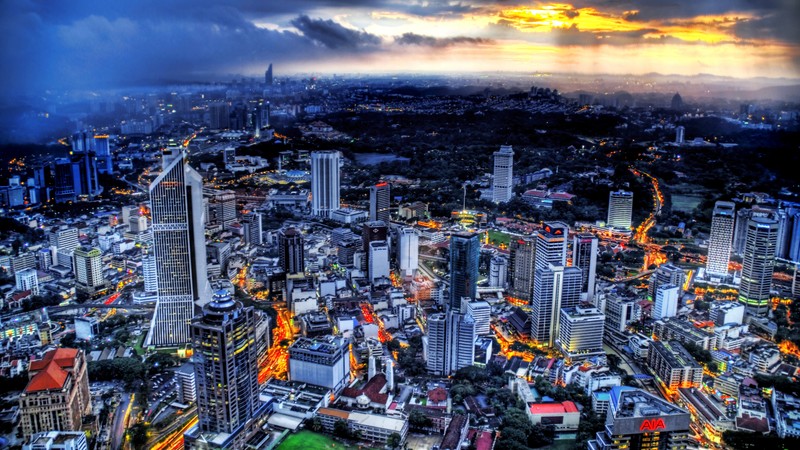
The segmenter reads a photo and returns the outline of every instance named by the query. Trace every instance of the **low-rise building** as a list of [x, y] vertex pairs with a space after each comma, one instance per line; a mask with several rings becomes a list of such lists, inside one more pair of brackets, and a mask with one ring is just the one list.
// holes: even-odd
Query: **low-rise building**
[[687, 388], [691, 387], [700, 388], [702, 381], [703, 369], [680, 343], [676, 341], [665, 342], [661, 341], [654, 341], [650, 346], [647, 363], [654, 372], [657, 378], [670, 393], [674, 394], [678, 388]]
[[557, 432], [564, 431], [572, 431], [577, 430], [580, 420], [580, 413], [575, 403], [568, 401], [563, 402], [547, 403], [535, 403], [530, 405], [526, 410], [533, 425], [552, 425]]
[[352, 433], [360, 433], [361, 439], [372, 442], [385, 444], [390, 436], [395, 433], [400, 436], [400, 441], [401, 445], [405, 441], [408, 431], [408, 422], [407, 418], [390, 417], [383, 415], [361, 412], [353, 412], [330, 408], [320, 408], [317, 412], [317, 416], [320, 420], [324, 429], [329, 432], [333, 432], [335, 423], [339, 421], [345, 422]]
[[800, 398], [774, 390], [772, 398], [773, 411], [775, 412], [776, 430], [779, 437], [783, 439], [788, 438], [800, 438]]

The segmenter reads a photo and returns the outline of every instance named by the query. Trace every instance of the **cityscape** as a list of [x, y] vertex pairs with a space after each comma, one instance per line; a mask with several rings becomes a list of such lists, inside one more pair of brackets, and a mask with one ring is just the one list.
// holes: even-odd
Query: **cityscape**
[[0, 449], [49, 450], [534, 450], [798, 449], [800, 442], [800, 48], [794, 2], [650, 2], [643, 0], [516, 4], [486, 1], [391, 1], [213, 2], [69, 3], [11, 0], [1, 6], [4, 69], [0, 105]]

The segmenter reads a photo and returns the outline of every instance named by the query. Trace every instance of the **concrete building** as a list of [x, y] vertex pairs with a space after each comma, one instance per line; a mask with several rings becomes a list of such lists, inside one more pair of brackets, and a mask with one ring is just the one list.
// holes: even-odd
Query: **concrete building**
[[596, 308], [584, 308], [576, 306], [560, 309], [560, 328], [558, 344], [566, 358], [573, 360], [584, 359], [596, 355], [605, 354], [603, 347], [603, 335], [605, 316]]
[[245, 241], [252, 246], [263, 244], [263, 232], [262, 213], [252, 211], [243, 215], [241, 222], [242, 223]]
[[370, 187], [370, 199], [369, 220], [372, 221], [380, 220], [388, 224], [390, 221], [390, 202], [391, 198], [390, 191], [390, 185], [386, 182], [382, 182]]
[[280, 231], [278, 234], [279, 258], [280, 266], [283, 271], [288, 274], [295, 273], [303, 273], [305, 269], [304, 246], [304, 240], [300, 231], [295, 228], [289, 228]]
[[489, 287], [500, 288], [505, 288], [508, 275], [508, 259], [502, 256], [495, 256], [490, 260], [489, 281]]
[[325, 407], [318, 410], [316, 415], [320, 420], [324, 429], [329, 432], [334, 432], [334, 424], [338, 421], [342, 421], [346, 423], [349, 430], [353, 433], [359, 433], [362, 439], [372, 442], [381, 443], [386, 443], [391, 435], [395, 433], [400, 436], [400, 445], [405, 442], [406, 437], [408, 433], [408, 420], [404, 417], [391, 417], [383, 415], [357, 411], [348, 411]]
[[652, 319], [659, 320], [665, 318], [673, 317], [677, 315], [678, 305], [678, 297], [679, 287], [671, 284], [661, 284], [656, 289], [654, 305], [652, 313]]
[[598, 238], [592, 234], [588, 233], [579, 233], [574, 236], [573, 241], [573, 246], [572, 265], [581, 269], [582, 273], [582, 286], [581, 293], [582, 299], [590, 303], [594, 303]]
[[534, 262], [534, 274], [539, 270], [547, 269], [549, 265], [558, 266], [566, 266], [567, 258], [567, 239], [569, 231], [569, 227], [565, 224], [560, 222], [545, 223], [542, 229], [537, 232], [536, 239]]
[[716, 326], [722, 326], [728, 324], [735, 324], [742, 325], [744, 318], [745, 309], [744, 305], [733, 302], [724, 301], [726, 302], [716, 302], [712, 303], [710, 311], [710, 319], [714, 322]]
[[439, 376], [448, 376], [461, 368], [473, 365], [475, 351], [474, 344], [477, 336], [475, 320], [468, 314], [462, 314], [455, 309], [447, 313], [437, 313], [428, 317], [428, 329], [426, 351], [426, 365], [429, 373]]
[[486, 335], [491, 333], [490, 325], [491, 317], [491, 307], [488, 302], [468, 299], [462, 299], [462, 306], [461, 310], [462, 314], [470, 315], [475, 320], [475, 333], [479, 336]]
[[88, 450], [88, 445], [85, 432], [80, 431], [46, 431], [48, 432], [36, 433], [31, 436], [29, 440], [22, 446], [22, 450]]
[[626, 230], [630, 230], [632, 225], [633, 192], [621, 191], [611, 191], [609, 195], [609, 202], [607, 222], [607, 227], [612, 228]]
[[378, 279], [383, 278], [388, 279], [390, 275], [389, 252], [389, 245], [387, 241], [372, 241], [369, 246], [369, 260], [368, 275], [371, 283], [375, 283]]
[[327, 150], [325, 151], [317, 151], [311, 152], [311, 168], [312, 214], [324, 218], [329, 218], [332, 212], [340, 208], [340, 152]]
[[711, 277], [725, 277], [728, 272], [728, 264], [730, 259], [731, 247], [733, 239], [734, 223], [734, 216], [735, 204], [731, 202], [717, 201], [713, 211], [709, 242], [706, 269], [707, 274]]
[[700, 388], [702, 383], [703, 369], [680, 343], [674, 340], [669, 342], [663, 341], [655, 341], [650, 344], [647, 363], [656, 375], [657, 379], [667, 390], [671, 394], [676, 393], [678, 388]]
[[504, 144], [500, 149], [493, 154], [494, 160], [494, 173], [492, 189], [492, 201], [495, 203], [503, 203], [507, 202], [513, 198], [513, 159], [514, 153], [512, 147]]
[[658, 339], [662, 341], [676, 340], [682, 343], [689, 342], [703, 349], [710, 351], [717, 347], [717, 343], [715, 334], [706, 330], [696, 327], [688, 321], [668, 318], [656, 321], [653, 325], [653, 335]]
[[575, 404], [569, 400], [564, 402], [546, 403], [534, 403], [528, 406], [526, 410], [528, 417], [533, 425], [547, 425], [552, 426], [556, 432], [577, 431], [580, 420], [580, 412]]
[[419, 266], [419, 232], [412, 228], [402, 228], [399, 233], [398, 254], [397, 260], [401, 275], [407, 278], [415, 276]]
[[738, 301], [745, 305], [747, 314], [762, 316], [767, 314], [769, 306], [771, 283], [774, 268], [778, 229], [778, 222], [769, 218], [754, 217], [748, 221]]
[[448, 302], [449, 309], [460, 310], [462, 298], [467, 297], [473, 299], [477, 298], [477, 289], [480, 243], [478, 235], [470, 233], [460, 233], [451, 235], [450, 244], [450, 294]]
[[21, 292], [30, 290], [32, 295], [39, 295], [39, 291], [38, 274], [36, 269], [29, 268], [15, 272], [15, 286], [16, 290]]
[[560, 334], [559, 325], [561, 308], [570, 308], [576, 306], [580, 303], [581, 280], [582, 274], [580, 269], [576, 267], [555, 266], [551, 264], [547, 269], [537, 269], [534, 279], [531, 321], [531, 338], [544, 345], [554, 346]]
[[207, 206], [206, 215], [206, 221], [207, 225], [212, 227], [217, 226], [224, 227], [236, 221], [236, 195], [234, 191], [228, 190], [224, 190], [204, 189], [203, 196]]
[[328, 336], [312, 339], [301, 337], [294, 342], [289, 349], [289, 377], [291, 381], [302, 382], [327, 388], [337, 392], [344, 388], [350, 381], [350, 353], [349, 340], [341, 337]]
[[651, 275], [648, 290], [649, 297], [654, 300], [658, 286], [667, 284], [676, 286], [679, 288], [678, 292], [679, 298], [686, 280], [686, 274], [683, 269], [680, 268], [671, 263], [667, 263], [658, 266], [655, 272]]
[[76, 316], [74, 319], [74, 324], [76, 340], [89, 341], [99, 334], [99, 320], [95, 317]]
[[76, 286], [78, 290], [85, 292], [89, 294], [94, 294], [106, 287], [106, 283], [103, 277], [103, 264], [101, 259], [102, 253], [99, 248], [85, 247], [77, 247], [73, 254], [73, 263], [76, 279]]
[[508, 293], [510, 297], [521, 300], [528, 304], [530, 304], [533, 284], [536, 242], [533, 238], [525, 237], [526, 238], [511, 239], [509, 246], [508, 283]]

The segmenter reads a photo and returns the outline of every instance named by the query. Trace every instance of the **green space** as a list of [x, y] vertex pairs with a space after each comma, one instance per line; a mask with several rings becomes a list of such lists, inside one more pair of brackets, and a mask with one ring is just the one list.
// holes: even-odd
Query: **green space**
[[703, 200], [703, 197], [694, 195], [681, 195], [671, 194], [672, 210], [677, 211], [689, 213], [692, 213], [696, 207], [698, 207]]
[[497, 246], [503, 245], [508, 246], [510, 241], [511, 237], [510, 235], [502, 232], [493, 230], [488, 230], [488, 240], [490, 244]]
[[289, 434], [283, 442], [278, 446], [276, 450], [328, 450], [332, 449], [341, 450], [353, 450], [356, 448], [344, 444], [335, 440], [329, 436], [307, 430], [303, 430], [293, 434]]

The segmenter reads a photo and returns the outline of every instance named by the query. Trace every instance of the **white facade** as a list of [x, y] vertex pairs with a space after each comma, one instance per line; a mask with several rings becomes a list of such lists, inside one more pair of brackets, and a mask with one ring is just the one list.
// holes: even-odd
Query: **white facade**
[[623, 229], [627, 230], [631, 229], [632, 221], [633, 193], [621, 190], [609, 192], [609, 201], [607, 226], [613, 228]]
[[469, 315], [474, 319], [475, 325], [475, 335], [487, 335], [491, 333], [490, 325], [491, 315], [491, 306], [485, 301], [476, 301], [462, 302], [462, 311]]
[[398, 263], [400, 271], [404, 277], [413, 277], [418, 269], [419, 265], [419, 235], [418, 231], [412, 228], [404, 228], [400, 230], [398, 248]]
[[733, 235], [734, 225], [734, 216], [735, 204], [731, 202], [718, 201], [715, 205], [712, 218], [708, 249], [708, 253], [706, 269], [707, 274], [711, 276], [719, 276], [723, 277], [727, 275]]
[[102, 270], [103, 266], [101, 258], [102, 254], [100, 250], [96, 248], [80, 248], [75, 250], [73, 254], [74, 260], [74, 267], [76, 278], [76, 282], [80, 285], [93, 288], [100, 286], [104, 283]]
[[389, 255], [389, 246], [387, 241], [374, 241], [369, 243], [369, 269], [368, 271], [370, 280], [373, 284], [378, 278], [389, 278], [390, 274]]
[[655, 320], [666, 318], [677, 316], [679, 290], [678, 286], [670, 284], [664, 284], [657, 286], [655, 294], [655, 301], [652, 313], [652, 318]]
[[311, 153], [312, 214], [321, 217], [330, 218], [332, 212], [338, 210], [340, 206], [340, 173], [339, 169], [340, 161], [340, 155], [338, 151], [316, 151]]
[[508, 276], [508, 259], [502, 256], [495, 256], [490, 260], [489, 283], [489, 287], [500, 288], [505, 288]]
[[325, 387], [337, 392], [346, 387], [350, 380], [350, 358], [349, 341], [344, 338], [328, 336], [330, 337], [316, 339], [300, 338], [293, 343], [289, 350], [289, 377], [291, 381], [303, 382], [318, 386]]
[[494, 153], [494, 175], [493, 182], [492, 201], [496, 203], [502, 203], [507, 202], [513, 198], [513, 159], [514, 153], [512, 147], [507, 145], [502, 145], [500, 150]]
[[572, 307], [561, 309], [559, 343], [563, 353], [570, 358], [581, 358], [604, 353], [603, 346], [603, 335], [605, 316], [595, 308]]
[[34, 269], [25, 269], [15, 273], [16, 283], [16, 291], [30, 291], [34, 295], [39, 295], [39, 288], [37, 271]]

